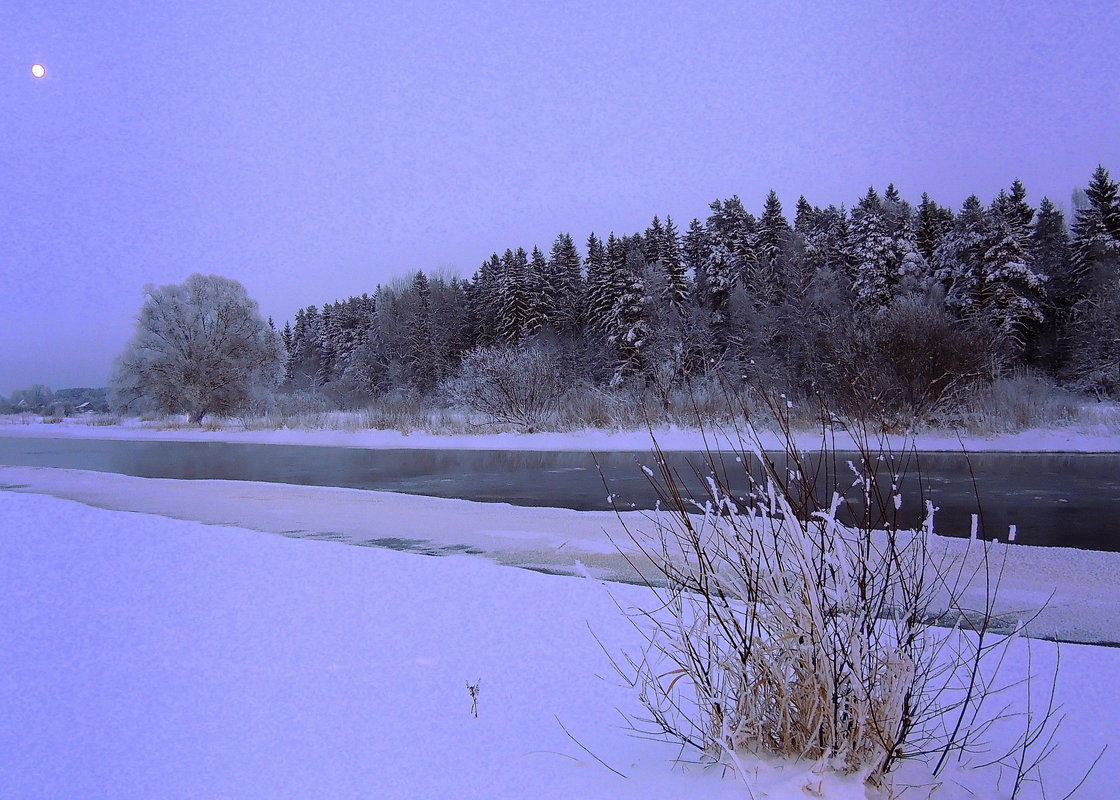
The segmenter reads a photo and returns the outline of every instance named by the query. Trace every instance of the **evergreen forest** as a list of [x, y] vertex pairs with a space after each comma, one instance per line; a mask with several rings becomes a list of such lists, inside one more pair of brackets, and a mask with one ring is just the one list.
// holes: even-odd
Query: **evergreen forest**
[[790, 215], [772, 191], [755, 217], [737, 196], [711, 202], [708, 217], [681, 226], [670, 217], [654, 216], [644, 231], [592, 233], [582, 240], [561, 232], [546, 249], [508, 244], [480, 264], [470, 279], [418, 271], [358, 297], [301, 308], [281, 332], [286, 352], [283, 387], [292, 396], [318, 396], [338, 408], [357, 408], [391, 392], [447, 405], [465, 365], [512, 352], [545, 358], [550, 375], [565, 391], [636, 391], [663, 404], [681, 388], [705, 384], [772, 392], [846, 412], [912, 419], [945, 409], [1002, 376], [1029, 373], [1096, 398], [1120, 397], [1120, 200], [1116, 183], [1102, 165], [1075, 195], [1071, 220], [1046, 197], [1034, 208], [1018, 179], [986, 204], [973, 194], [957, 209], [941, 206], [925, 194], [913, 205], [890, 184], [881, 194], [872, 188], [851, 207], [816, 207], [801, 197]]

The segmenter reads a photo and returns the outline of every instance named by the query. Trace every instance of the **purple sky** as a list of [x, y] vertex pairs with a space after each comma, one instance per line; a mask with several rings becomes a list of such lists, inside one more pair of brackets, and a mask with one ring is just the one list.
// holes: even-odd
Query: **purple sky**
[[[800, 192], [815, 204], [854, 203], [868, 188], [894, 182], [911, 202], [923, 192], [955, 208], [972, 191], [986, 201], [1020, 176], [1035, 204], [1045, 193], [1063, 208], [1099, 162], [1120, 174], [1120, 15], [1114, 2], [898, 4], [866, 1], [856, 10], [787, 3], [565, 5], [341, 2], [56, 2], [0, 3], [0, 394], [40, 381], [54, 387], [104, 385], [112, 359], [130, 336], [145, 284], [178, 282], [196, 270], [236, 278], [279, 323], [300, 307], [355, 295], [410, 270], [450, 267], [467, 276], [494, 250], [538, 244], [546, 250], [557, 232], [632, 232], [669, 213], [683, 228], [715, 198], [739, 194], [756, 214], [771, 187], [790, 211]], [[35, 62], [46, 65], [46, 79], [31, 76]]]

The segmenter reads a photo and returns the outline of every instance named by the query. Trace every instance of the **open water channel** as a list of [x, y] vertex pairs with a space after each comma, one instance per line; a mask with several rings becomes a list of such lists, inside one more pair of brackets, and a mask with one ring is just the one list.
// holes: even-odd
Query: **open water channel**
[[[652, 509], [659, 498], [642, 466], [657, 472], [654, 455], [637, 452], [580, 453], [576, 452], [381, 449], [204, 442], [167, 442], [0, 437], [0, 464], [82, 469], [153, 478], [242, 480], [378, 490], [528, 506], [550, 506], [584, 510], [610, 510], [609, 493], [620, 509]], [[925, 491], [937, 507], [936, 530], [943, 535], [970, 536], [973, 515], [982, 512], [982, 537], [1007, 540], [1011, 525], [1016, 526], [1016, 543], [1120, 551], [1120, 454], [989, 453], [919, 453], [905, 464], [901, 487], [903, 520], [913, 526], [922, 512], [920, 491]], [[695, 498], [704, 498], [707, 469], [704, 453], [669, 453], [666, 457]], [[827, 465], [828, 481], [847, 489], [846, 497], [858, 506], [861, 495], [847, 461], [859, 462], [856, 454], [840, 452]], [[745, 495], [749, 481], [732, 454], [723, 458], [732, 488]]]

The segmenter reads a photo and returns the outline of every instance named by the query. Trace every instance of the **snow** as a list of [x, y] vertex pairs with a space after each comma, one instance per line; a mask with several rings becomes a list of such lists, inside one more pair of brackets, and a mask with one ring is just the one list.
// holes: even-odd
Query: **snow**
[[[363, 490], [241, 481], [151, 479], [80, 470], [0, 466], [0, 487], [57, 496], [104, 508], [153, 514], [214, 525], [229, 525], [300, 538], [323, 539], [440, 554], [469, 550], [499, 563], [573, 575], [587, 573], [595, 577], [631, 581], [638, 577], [618, 548], [634, 559], [635, 546], [623, 525], [635, 531], [652, 531], [651, 512], [583, 512], [564, 509], [526, 507]], [[988, 552], [992, 564], [1003, 569], [996, 611], [1005, 627], [1012, 629], [1019, 618], [1030, 619], [1026, 629], [1033, 635], [1078, 642], [1120, 642], [1120, 553], [997, 544]], [[934, 558], [967, 576], [981, 568], [984, 550], [978, 543], [951, 537], [934, 537], [930, 548]], [[982, 607], [982, 582], [978, 580], [964, 598], [973, 610]]]
[[[0, 796], [33, 797], [863, 798], [859, 783], [814, 775], [806, 766], [758, 761], [750, 768], [752, 792], [716, 772], [674, 765], [677, 748], [630, 736], [619, 727], [619, 712], [638, 713], [634, 692], [616, 679], [592, 632], [611, 647], [636, 646], [636, 634], [601, 583], [498, 566], [464, 555], [444, 558], [290, 538], [227, 526], [113, 511], [37, 494], [0, 492]], [[1104, 744], [1111, 745], [1078, 796], [1092, 800], [1111, 797], [1120, 772], [1120, 704], [1111, 701], [1120, 682], [1120, 649], [1067, 645], [1061, 651], [1058, 698], [1067, 714], [1057, 750], [1047, 763], [1047, 796], [1060, 798], [1084, 773]], [[939, 786], [925, 783], [904, 796], [946, 798], [1007, 797], [1006, 775], [996, 792], [996, 772], [952, 769]], [[650, 604], [647, 590], [614, 584], [610, 590], [624, 604]], [[1033, 642], [1033, 664], [1052, 662], [1053, 644]], [[222, 487], [205, 481], [220, 504], [235, 492], [259, 487]], [[1026, 642], [1016, 642], [1004, 669], [1023, 666]], [[472, 716], [468, 683], [479, 682], [478, 718]], [[143, 489], [155, 495], [174, 493], [144, 481]], [[923, 784], [920, 768], [898, 779]], [[335, 502], [348, 493], [315, 490]], [[1033, 784], [1021, 796], [1040, 797]]]
[[[52, 424], [29, 422], [27, 417], [0, 417], [0, 436], [173, 441], [204, 441], [371, 448], [561, 451], [650, 451], [651, 443], [649, 430], [613, 431], [598, 429], [547, 433], [435, 434], [419, 431], [405, 434], [395, 430], [362, 429], [358, 430], [294, 429], [240, 430], [236, 421], [216, 430], [187, 427], [168, 427], [127, 419], [117, 425], [91, 425], [78, 416]], [[1032, 430], [990, 436], [958, 435], [949, 431], [923, 432], [914, 437], [890, 436], [887, 440], [892, 447], [911, 447], [930, 452], [960, 452], [963, 448], [971, 452], [1069, 452], [1120, 453], [1120, 417], [1111, 406], [1101, 410], [1099, 423], [1066, 428]], [[706, 442], [712, 448], [733, 446], [735, 438], [718, 429], [706, 431], [668, 427], [652, 431], [660, 447], [668, 451], [704, 451]], [[796, 435], [797, 445], [804, 449], [820, 449], [820, 432], [807, 432]], [[783, 449], [783, 443], [775, 433], [761, 432], [763, 443], [768, 449]], [[835, 439], [835, 449], [851, 449], [853, 445], [850, 435], [838, 433]]]

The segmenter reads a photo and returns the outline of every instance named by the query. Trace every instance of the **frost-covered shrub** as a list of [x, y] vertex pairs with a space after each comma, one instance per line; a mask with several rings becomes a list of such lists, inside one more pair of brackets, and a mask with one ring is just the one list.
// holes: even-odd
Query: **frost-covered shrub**
[[972, 419], [966, 420], [983, 432], [1015, 430], [1070, 424], [1076, 417], [1078, 412], [1075, 398], [1057, 386], [1053, 380], [1040, 376], [1025, 374], [998, 379], [974, 397]]
[[524, 344], [513, 347], [483, 347], [472, 350], [464, 356], [458, 376], [446, 382], [441, 389], [451, 403], [481, 415], [491, 424], [512, 425], [527, 431], [536, 430], [556, 412], [565, 387], [558, 359], [544, 348], [531, 344]]
[[[708, 453], [706, 493], [692, 495], [656, 448], [657, 469], [646, 469], [661, 501], [644, 526], [622, 521], [634, 543], [658, 571], [642, 576], [656, 596], [655, 611], [637, 610], [632, 617], [647, 645], [640, 653], [627, 653], [620, 672], [636, 687], [649, 717], [630, 721], [637, 732], [681, 743], [748, 779], [744, 759], [759, 756], [812, 761], [822, 769], [857, 775], [876, 785], [905, 758], [927, 759], [936, 775], [950, 755], [975, 748], [993, 720], [979, 714], [1009, 639], [992, 636], [995, 569], [967, 576], [930, 557], [935, 508], [923, 497], [903, 497], [900, 490], [907, 454], [869, 446], [860, 426], [853, 428], [860, 458], [839, 468], [824, 432], [821, 456], [808, 456], [794, 445], [784, 407], [770, 407], [787, 444], [785, 454], [768, 454], [750, 423], [738, 431], [738, 452]], [[1019, 741], [1024, 753], [1056, 724], [1050, 714], [1029, 719]], [[901, 525], [903, 502], [924, 509], [924, 521], [915, 531]], [[982, 607], [967, 609], [960, 599], [979, 582]], [[938, 620], [956, 622], [954, 631], [932, 629]], [[1021, 780], [1025, 760], [1008, 762]]]

